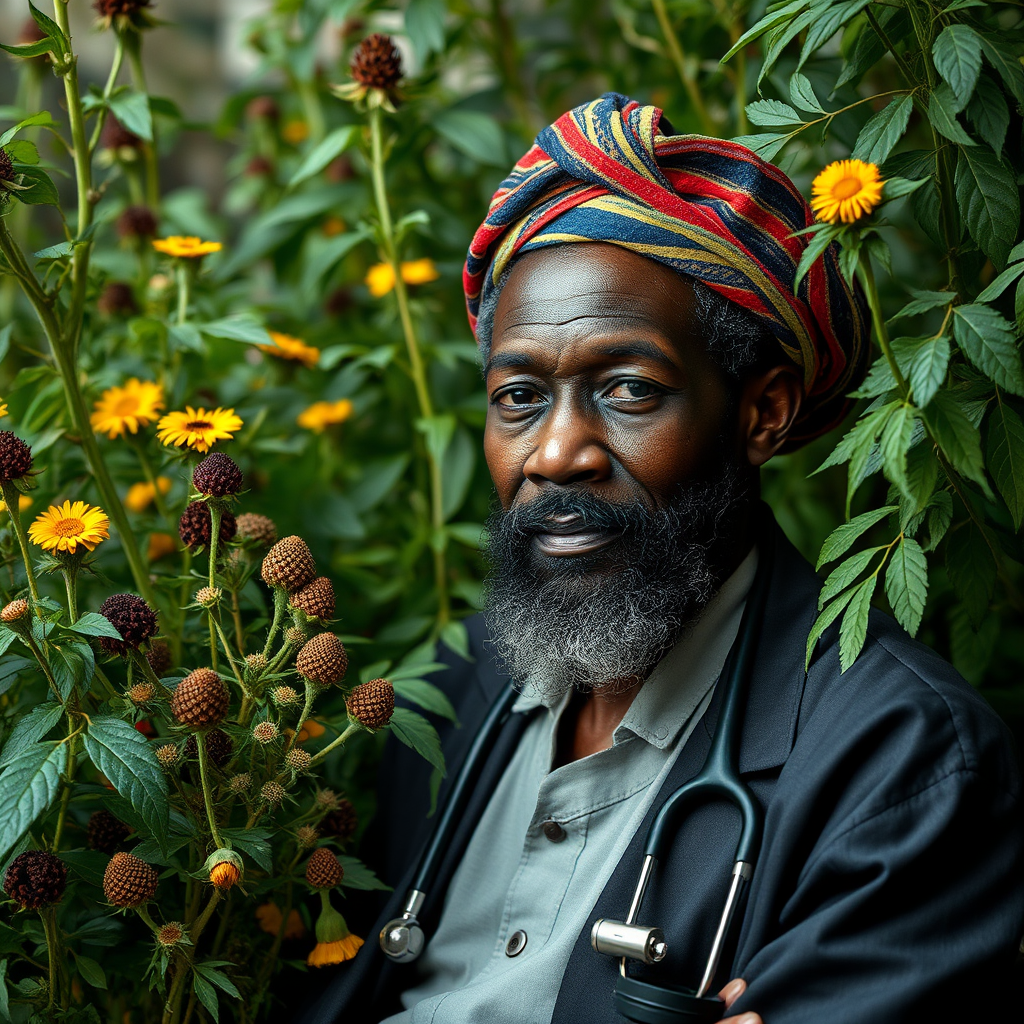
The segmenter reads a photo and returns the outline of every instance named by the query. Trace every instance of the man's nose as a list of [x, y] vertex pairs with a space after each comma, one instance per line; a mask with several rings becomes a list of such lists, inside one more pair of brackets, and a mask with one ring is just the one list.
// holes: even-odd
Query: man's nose
[[522, 467], [524, 476], [537, 486], [547, 483], [565, 484], [576, 483], [595, 483], [608, 479], [612, 471], [612, 462], [606, 446], [606, 437], [601, 421], [566, 402], [558, 403], [540, 426], [536, 446]]

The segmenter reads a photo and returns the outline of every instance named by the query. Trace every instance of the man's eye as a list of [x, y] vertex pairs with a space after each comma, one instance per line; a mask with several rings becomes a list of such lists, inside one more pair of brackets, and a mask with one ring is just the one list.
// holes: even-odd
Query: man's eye
[[535, 403], [540, 400], [540, 396], [533, 389], [522, 387], [510, 389], [501, 393], [497, 399], [498, 404], [509, 408], [527, 406]]
[[638, 400], [650, 398], [660, 393], [656, 386], [648, 382], [640, 380], [630, 380], [619, 382], [607, 392], [607, 396], [615, 399]]

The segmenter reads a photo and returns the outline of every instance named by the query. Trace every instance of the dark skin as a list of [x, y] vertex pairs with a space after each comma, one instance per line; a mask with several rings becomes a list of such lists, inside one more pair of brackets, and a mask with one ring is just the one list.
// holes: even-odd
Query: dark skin
[[[693, 288], [670, 268], [612, 244], [591, 243], [543, 248], [519, 258], [503, 290], [495, 314], [485, 381], [489, 404], [484, 443], [485, 455], [501, 506], [508, 510], [555, 488], [582, 490], [611, 503], [642, 502], [651, 509], [665, 507], [679, 485], [707, 477], [725, 433], [741, 466], [752, 475], [780, 449], [798, 413], [804, 392], [800, 373], [792, 364], [773, 366], [744, 380], [737, 404], [730, 403], [730, 382], [710, 358], [694, 309]], [[558, 764], [605, 750], [642, 683], [625, 690], [602, 692], [601, 688], [575, 698], [563, 717]], [[558, 559], [587, 557], [615, 568], [615, 533], [588, 530], [564, 518], [531, 540], [538, 573]], [[732, 563], [722, 567], [722, 579], [729, 575], [751, 547], [750, 514], [737, 526]], [[721, 992], [729, 1006], [746, 985], [738, 978]], [[758, 1015], [729, 1018], [732, 1024], [761, 1024]]]

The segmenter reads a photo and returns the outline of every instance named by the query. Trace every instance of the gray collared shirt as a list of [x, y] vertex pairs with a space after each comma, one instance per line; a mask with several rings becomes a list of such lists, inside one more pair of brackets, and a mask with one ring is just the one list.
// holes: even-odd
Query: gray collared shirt
[[745, 601], [756, 569], [757, 551], [751, 552], [692, 626], [654, 669], [614, 732], [611, 747], [552, 770], [560, 718], [569, 694], [549, 706], [530, 688], [517, 699], [513, 712], [534, 714], [473, 835], [448, 891], [439, 925], [415, 967], [416, 982], [402, 994], [403, 1012], [388, 1018], [386, 1024], [457, 1024], [486, 1020], [490, 1024], [550, 1024], [561, 979], [577, 937], [685, 743], [706, 708], [738, 630]]

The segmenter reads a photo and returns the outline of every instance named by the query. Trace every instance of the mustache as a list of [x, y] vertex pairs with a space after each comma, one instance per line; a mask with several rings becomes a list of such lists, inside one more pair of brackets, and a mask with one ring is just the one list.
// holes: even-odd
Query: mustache
[[504, 536], [509, 539], [527, 540], [533, 535], [551, 530], [553, 518], [574, 517], [574, 525], [586, 530], [617, 530], [626, 535], [638, 533], [651, 524], [655, 513], [640, 501], [626, 503], [610, 502], [587, 492], [546, 492], [519, 505], [514, 505], [506, 511], [496, 510]]

